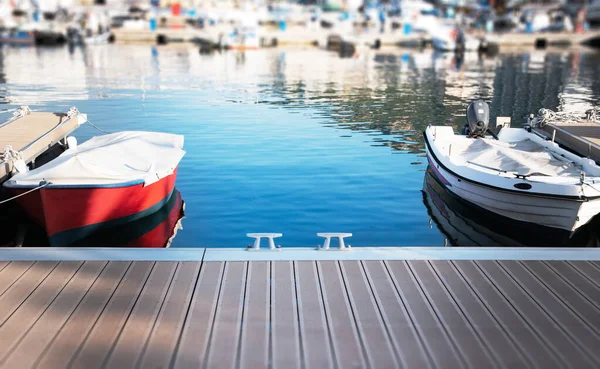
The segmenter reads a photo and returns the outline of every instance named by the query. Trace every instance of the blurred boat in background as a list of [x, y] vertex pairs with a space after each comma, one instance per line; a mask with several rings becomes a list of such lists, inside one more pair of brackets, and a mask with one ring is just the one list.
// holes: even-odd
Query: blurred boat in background
[[469, 34], [465, 33], [463, 29], [456, 24], [432, 23], [430, 27], [429, 32], [434, 48], [440, 51], [448, 51], [452, 52], [456, 51], [460, 52], [469, 51], [478, 51], [481, 46], [481, 40]]
[[35, 34], [31, 31], [15, 28], [0, 31], [0, 44], [9, 45], [35, 45]]
[[220, 41], [221, 46], [226, 49], [239, 50], [255, 50], [260, 48], [260, 38], [258, 34], [258, 29], [255, 27], [236, 27], [232, 32], [224, 36]]

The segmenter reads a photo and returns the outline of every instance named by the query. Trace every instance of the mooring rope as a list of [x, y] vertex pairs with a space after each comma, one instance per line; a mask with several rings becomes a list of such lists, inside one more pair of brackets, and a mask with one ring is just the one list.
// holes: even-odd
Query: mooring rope
[[535, 126], [542, 127], [549, 123], [555, 122], [560, 123], [579, 123], [587, 121], [597, 121], [597, 116], [598, 108], [589, 109], [585, 112], [585, 116], [581, 116], [571, 112], [556, 112], [549, 109], [542, 108], [538, 112], [537, 116], [535, 118]]
[[0, 205], [11, 201], [20, 197], [28, 194], [35, 191], [47, 186], [51, 183], [50, 182], [46, 182], [46, 183], [21, 194], [11, 197], [11, 198], [0, 201]]
[[94, 128], [100, 132], [106, 134], [110, 134], [112, 133], [103, 130], [95, 125], [88, 119], [87, 122], [88, 123]]

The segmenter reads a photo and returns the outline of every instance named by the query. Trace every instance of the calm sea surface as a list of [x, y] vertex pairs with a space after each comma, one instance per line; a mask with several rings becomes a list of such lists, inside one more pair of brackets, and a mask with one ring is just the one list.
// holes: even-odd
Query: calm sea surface
[[[146, 130], [184, 134], [186, 155], [181, 163], [176, 186], [186, 204], [183, 225], [170, 247], [240, 247], [252, 242], [244, 236], [248, 232], [283, 232], [282, 246], [313, 246], [321, 242], [315, 232], [353, 232], [350, 244], [359, 246], [412, 245], [443, 246], [449, 237], [451, 244], [489, 243], [471, 235], [486, 231], [437, 218], [445, 216], [423, 193], [427, 166], [421, 133], [428, 124], [463, 126], [466, 105], [473, 99], [482, 98], [491, 102], [492, 116], [512, 116], [513, 126], [522, 123], [527, 115], [543, 107], [558, 110], [583, 111], [600, 102], [600, 54], [591, 51], [516, 51], [485, 58], [474, 55], [458, 60], [453, 56], [426, 51], [374, 50], [356, 58], [341, 59], [336, 54], [314, 48], [282, 48], [243, 53], [230, 52], [200, 55], [196, 47], [177, 45], [161, 47], [138, 45], [106, 45], [84, 49], [4, 48], [0, 50], [0, 97], [6, 117], [18, 106], [29, 105], [32, 110], [66, 111], [72, 105], [88, 115], [91, 122], [107, 131]], [[74, 133], [80, 142], [100, 133], [87, 124]], [[467, 242], [451, 235], [452, 226], [468, 233]]]

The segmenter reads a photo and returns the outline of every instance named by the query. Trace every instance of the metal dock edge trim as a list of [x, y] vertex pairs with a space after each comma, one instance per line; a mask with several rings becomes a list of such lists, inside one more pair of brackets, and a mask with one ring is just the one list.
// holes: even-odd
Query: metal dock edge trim
[[515, 248], [461, 247], [446, 248], [442, 247], [354, 247], [349, 250], [317, 250], [313, 248], [289, 247], [273, 250], [248, 250], [244, 248], [152, 248], [145, 249], [135, 248], [0, 248], [0, 261], [64, 261], [68, 260], [81, 261], [97, 260], [102, 261], [293, 261], [308, 260], [312, 261], [329, 260], [545, 260], [600, 261], [600, 248]]

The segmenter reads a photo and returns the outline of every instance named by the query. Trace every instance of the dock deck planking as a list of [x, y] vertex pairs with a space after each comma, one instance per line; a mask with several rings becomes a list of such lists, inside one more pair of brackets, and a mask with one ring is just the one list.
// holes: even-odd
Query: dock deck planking
[[270, 262], [272, 276], [271, 277], [271, 314], [272, 330], [271, 345], [272, 367], [276, 369], [300, 369], [301, 363], [301, 358], [298, 311], [295, 281], [295, 275], [292, 261], [285, 261], [276, 263]]
[[272, 260], [282, 254], [274, 253], [260, 261], [178, 261], [164, 257], [169, 261], [12, 261], [0, 266], [0, 368], [211, 368], [249, 368], [272, 367], [298, 368], [397, 367], [423, 367], [466, 368], [471, 367], [598, 368], [600, 356], [595, 349], [600, 341], [598, 265], [587, 261], [565, 261], [465, 260], [463, 253], [460, 260]]
[[[561, 275], [548, 265], [540, 261], [541, 262], [530, 262], [523, 266], [528, 269], [529, 273], [535, 276], [539, 283], [543, 285], [545, 289], [552, 293], [560, 301], [563, 306], [572, 311], [573, 315], [575, 316], [597, 336], [600, 333], [597, 328], [593, 326], [592, 322], [597, 319], [600, 312], [599, 306], [584, 294], [574, 287], [573, 283]], [[580, 284], [582, 291], [586, 290], [586, 281], [578, 281], [577, 284]], [[592, 290], [588, 291], [593, 299], [598, 291]], [[595, 340], [599, 339], [596, 336]]]
[[[527, 291], [522, 289], [520, 283], [504, 268], [498, 262], [492, 261], [479, 261], [477, 263], [487, 276], [492, 280], [494, 285], [497, 286], [504, 296], [519, 312], [527, 323], [531, 325], [539, 334], [539, 338], [547, 343], [553, 353], [555, 353], [557, 358], [562, 361], [561, 367], [589, 367], [592, 362], [584, 351], [567, 335], [565, 335], [564, 328], [560, 326], [557, 322], [547, 311], [545, 306], [540, 306], [531, 295]], [[570, 352], [577, 352], [578, 354], [568, 360], [565, 355]]]
[[[29, 297], [53, 270], [58, 266], [58, 262], [41, 261], [35, 263], [30, 267], [24, 268], [23, 272], [19, 276], [3, 294], [0, 298], [0, 325], [4, 325]], [[7, 274], [12, 270], [3, 270], [3, 275]], [[10, 264], [16, 264], [25, 267], [28, 263], [24, 265], [13, 262]]]
[[298, 302], [298, 315], [302, 349], [302, 355], [305, 368], [334, 368], [330, 335], [327, 329], [322, 328], [327, 327], [327, 323], [319, 278], [317, 271], [317, 262], [313, 261], [294, 261], [296, 280], [296, 287]]
[[407, 263], [416, 280], [418, 280], [424, 295], [430, 303], [431, 307], [446, 329], [451, 339], [459, 350], [467, 365], [464, 367], [479, 368], [483, 366], [490, 367], [498, 367], [494, 357], [490, 353], [490, 348], [480, 338], [473, 327], [472, 318], [465, 315], [461, 305], [457, 305], [454, 296], [449, 294], [447, 290], [429, 263], [429, 261], [409, 261]]
[[[59, 263], [22, 303], [0, 327], [0, 365], [9, 365], [13, 361], [14, 347], [27, 338], [28, 341], [34, 340], [40, 338], [35, 336], [36, 330], [32, 333], [33, 328], [38, 322], [49, 307], [64, 289], [70, 280], [72, 279], [83, 263], [73, 261], [71, 262]], [[21, 368], [21, 363], [17, 360], [16, 365]], [[22, 352], [17, 352], [17, 358], [22, 355]], [[7, 360], [10, 356], [11, 360]]]
[[422, 339], [415, 327], [411, 317], [407, 310], [404, 302], [398, 293], [388, 273], [387, 267], [383, 261], [363, 261], [366, 274], [372, 289], [373, 294], [381, 313], [382, 321], [389, 333], [392, 344], [399, 357], [399, 366], [410, 368], [432, 368], [433, 366]]
[[[595, 306], [596, 309], [600, 309], [600, 286], [590, 279], [579, 269], [568, 263], [552, 262], [543, 262], [564, 280], [578, 293], [585, 299]], [[582, 263], [578, 266], [583, 267]]]
[[428, 351], [432, 356], [436, 367], [451, 368], [465, 368], [466, 364], [454, 342], [430, 304], [430, 302], [423, 293], [422, 288], [411, 272], [408, 265], [405, 261], [390, 261], [385, 263], [387, 264], [396, 287], [399, 292], [416, 327], [424, 341]]
[[130, 315], [132, 310], [142, 291], [155, 264], [154, 262], [134, 262], [127, 272], [111, 298], [108, 304], [92, 327], [89, 333], [82, 342], [79, 349], [68, 364], [70, 368], [92, 369], [101, 367], [113, 348], [118, 336]]
[[48, 346], [36, 361], [34, 367], [38, 369], [66, 368], [73, 358], [79, 353], [81, 344], [85, 340], [113, 296], [132, 263], [121, 261], [110, 261], [99, 277], [90, 288], [81, 302], [73, 313], [48, 345]]
[[[563, 337], [568, 338], [577, 349], [581, 351], [583, 359], [598, 366], [599, 365], [597, 353], [596, 349], [600, 343], [597, 333], [588, 326], [586, 321], [584, 320], [564, 303], [562, 298], [554, 294], [542, 283], [519, 261], [502, 261], [498, 263], [504, 270], [509, 272], [514, 282], [519, 284], [519, 286], [558, 326], [562, 328], [563, 333]], [[554, 286], [557, 286], [557, 281], [552, 281]], [[569, 329], [564, 329], [564, 327], [569, 327]]]
[[161, 307], [166, 295], [169, 284], [164, 281], [170, 280], [174, 273], [178, 263], [170, 262], [164, 262], [162, 263], [157, 263], [144, 286], [134, 307], [119, 335], [109, 355], [103, 360], [102, 367], [109, 368], [132, 368], [137, 367], [138, 361], [142, 354], [150, 337]]
[[[0, 301], [5, 292], [15, 283], [19, 280], [22, 275], [28, 271], [34, 264], [34, 262], [28, 261], [12, 261], [5, 265], [0, 272]], [[2, 309], [0, 306], [0, 312]], [[1, 318], [1, 312], [0, 315]]]
[[494, 361], [498, 367], [507, 368], [519, 367], [525, 364], [529, 364], [525, 356], [519, 349], [519, 344], [515, 343], [515, 339], [500, 320], [496, 317], [485, 303], [481, 296], [477, 294], [470, 282], [456, 267], [451, 261], [431, 261], [431, 267], [437, 275], [439, 280], [445, 287], [456, 302], [456, 305], [461, 309], [463, 314], [469, 321], [470, 326], [477, 334], [479, 339], [483, 341]]
[[[13, 336], [11, 343], [5, 343], [5, 347], [11, 348], [0, 361], [4, 366], [13, 367], [29, 368], [33, 367], [36, 360], [44, 351], [63, 325], [65, 324], [105, 267], [107, 263], [98, 261], [87, 261], [81, 266], [40, 317], [25, 334], [20, 340], [16, 339], [17, 335]], [[2, 341], [1, 337], [5, 337], [5, 332], [0, 331], [0, 341]], [[45, 288], [43, 283], [39, 288]], [[16, 328], [22, 330], [22, 325]]]
[[482, 271], [480, 265], [476, 262], [456, 262], [452, 261], [453, 267], [463, 278], [469, 287], [499, 324], [502, 329], [520, 351], [523, 361], [518, 360], [516, 356], [512, 357], [516, 362], [514, 367], [529, 366], [529, 363], [536, 362], [543, 368], [559, 368], [564, 365], [561, 359], [532, 325], [498, 287], [491, 278]]
[[334, 356], [337, 368], [344, 368], [365, 367], [366, 365], [364, 349], [349, 302], [345, 286], [340, 271], [339, 261], [317, 261], [320, 282], [326, 314], [328, 327], [331, 337]]
[[197, 262], [180, 262], [176, 271], [170, 284], [169, 289], [157, 320], [143, 355], [140, 359], [138, 367], [143, 368], [157, 367], [164, 368], [170, 367], [179, 337], [184, 321], [187, 310], [197, 278], [201, 263]]
[[340, 263], [342, 275], [345, 282], [350, 304], [356, 321], [357, 328], [360, 333], [365, 350], [367, 360], [370, 367], [382, 367], [389, 365], [395, 367], [399, 367], [399, 362], [388, 332], [381, 316], [379, 307], [374, 298], [369, 281], [364, 273], [361, 261], [348, 261]]
[[243, 314], [247, 271], [248, 262], [236, 261], [232, 262], [226, 262], [219, 299], [208, 348], [206, 356], [207, 363], [205, 365], [210, 368], [235, 368], [237, 359], [239, 352], [241, 328], [241, 318]]
[[239, 363], [239, 368], [258, 369], [265, 369], [270, 367], [269, 349], [270, 343], [270, 313], [271, 295], [270, 293], [271, 279], [270, 261], [256, 261], [248, 265], [245, 305], [242, 321], [241, 343]]
[[225, 270], [225, 262], [214, 262], [210, 263], [204, 263], [200, 271], [194, 293], [184, 325], [174, 362], [174, 368], [200, 368], [204, 367], [212, 331], [223, 280], [223, 274]]
[[565, 263], [574, 269], [581, 275], [585, 277], [589, 282], [593, 284], [600, 289], [600, 274], [600, 269], [590, 262], [584, 261], [569, 261]]

